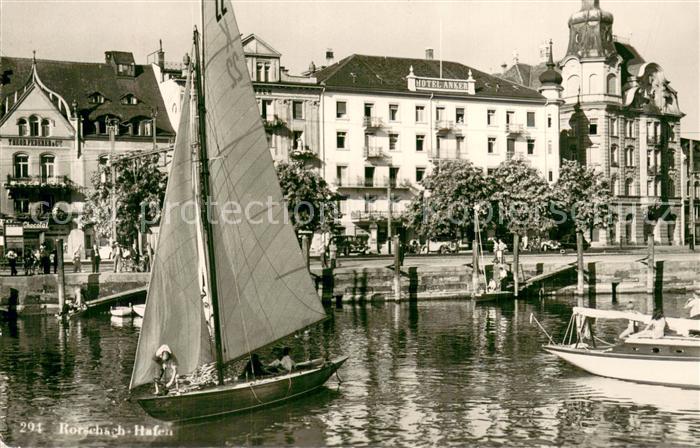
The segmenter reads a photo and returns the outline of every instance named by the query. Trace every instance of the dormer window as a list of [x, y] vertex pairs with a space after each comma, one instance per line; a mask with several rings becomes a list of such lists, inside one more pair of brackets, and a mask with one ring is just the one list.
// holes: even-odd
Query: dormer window
[[127, 105], [135, 105], [139, 103], [139, 101], [135, 96], [131, 94], [128, 94], [121, 98], [121, 103]]
[[22, 118], [17, 121], [18, 128], [18, 135], [21, 136], [27, 136], [28, 134], [28, 127], [27, 120], [23, 118]]
[[98, 92], [96, 92], [90, 95], [89, 94], [89, 99], [90, 103], [95, 104], [102, 104], [106, 101], [105, 100], [104, 96]]

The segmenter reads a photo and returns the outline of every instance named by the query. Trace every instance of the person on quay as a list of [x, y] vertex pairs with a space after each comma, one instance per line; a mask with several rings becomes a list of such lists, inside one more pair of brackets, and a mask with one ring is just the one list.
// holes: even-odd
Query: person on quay
[[99, 246], [95, 243], [94, 242], [92, 249], [92, 272], [95, 273], [99, 273], [100, 271], [100, 267], [101, 257], [99, 251]]
[[10, 269], [10, 275], [13, 276], [17, 276], [17, 258], [18, 258], [17, 254], [14, 250], [10, 249], [7, 253], [6, 256]]
[[39, 250], [39, 256], [40, 264], [43, 274], [50, 274], [50, 263], [49, 252], [44, 244], [41, 244]]
[[330, 261], [330, 267], [334, 270], [337, 266], [337, 246], [334, 238], [329, 245]]
[[114, 261], [113, 272], [120, 272], [121, 268], [122, 250], [120, 245], [115, 241], [112, 245], [111, 257]]
[[81, 254], [82, 246], [79, 246], [77, 250], [74, 252], [73, 257], [74, 273], [78, 273], [81, 272]]
[[24, 266], [25, 276], [33, 275], [33, 272], [34, 258], [31, 252], [28, 248], [25, 252], [24, 257]]
[[286, 373], [288, 373], [292, 371], [296, 365], [292, 359], [290, 355], [290, 351], [291, 351], [289, 347], [284, 347], [279, 358], [274, 361], [267, 366], [274, 369], [281, 370]]
[[156, 395], [165, 395], [174, 387], [178, 390], [177, 375], [177, 363], [171, 349], [167, 344], [162, 344], [157, 350], [155, 354], [155, 361], [158, 365], [159, 369], [159, 374], [154, 378], [155, 392]]

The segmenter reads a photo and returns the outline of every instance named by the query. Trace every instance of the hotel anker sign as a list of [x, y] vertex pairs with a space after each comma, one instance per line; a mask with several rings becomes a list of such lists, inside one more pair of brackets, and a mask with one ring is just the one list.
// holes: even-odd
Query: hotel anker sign
[[425, 90], [440, 90], [453, 91], [468, 92], [468, 82], [465, 80], [437, 79], [433, 78], [422, 78], [416, 77], [415, 81], [416, 83], [416, 89]]

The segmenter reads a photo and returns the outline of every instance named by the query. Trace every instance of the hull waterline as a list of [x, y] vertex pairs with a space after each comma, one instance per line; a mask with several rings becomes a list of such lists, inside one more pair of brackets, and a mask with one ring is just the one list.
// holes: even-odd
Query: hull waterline
[[314, 368], [285, 375], [266, 378], [252, 382], [236, 383], [175, 395], [139, 399], [137, 403], [151, 416], [160, 420], [172, 422], [180, 422], [246, 411], [281, 403], [311, 392], [321, 387], [340, 366], [346, 361], [348, 357], [341, 357]]
[[639, 355], [597, 350], [580, 349], [554, 345], [545, 345], [544, 350], [575, 366], [595, 375], [629, 381], [651, 384], [674, 386], [686, 388], [700, 389], [700, 357], [677, 357], [665, 355]]

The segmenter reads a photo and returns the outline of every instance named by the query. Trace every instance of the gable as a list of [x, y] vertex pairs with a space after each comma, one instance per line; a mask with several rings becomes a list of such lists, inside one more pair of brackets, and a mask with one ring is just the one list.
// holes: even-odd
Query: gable
[[243, 44], [244, 54], [253, 54], [261, 56], [266, 56], [280, 58], [281, 54], [268, 44], [253, 34], [243, 39]]
[[70, 138], [74, 136], [74, 128], [59, 111], [54, 104], [43, 91], [35, 86], [29, 91], [25, 95], [2, 120], [0, 123], [0, 135], [5, 136], [18, 136], [19, 132], [18, 121], [23, 118], [27, 120], [32, 116], [37, 116], [40, 120], [47, 119], [50, 123], [50, 136], [56, 138]]

